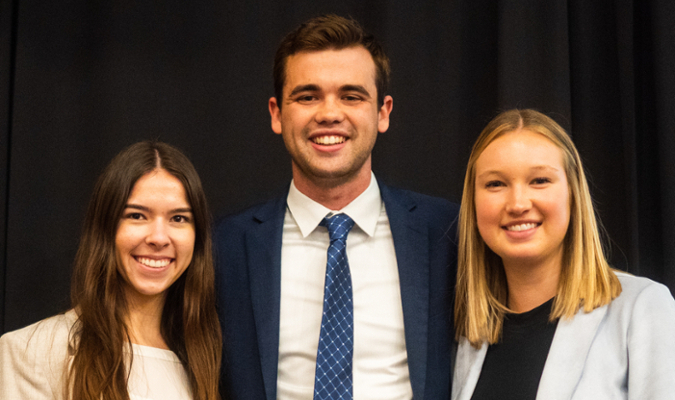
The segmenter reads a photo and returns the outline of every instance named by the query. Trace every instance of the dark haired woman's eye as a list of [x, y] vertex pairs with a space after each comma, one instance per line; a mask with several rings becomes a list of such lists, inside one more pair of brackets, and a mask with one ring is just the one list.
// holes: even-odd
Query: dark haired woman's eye
[[171, 219], [175, 222], [183, 223], [187, 223], [191, 222], [191, 220], [188, 216], [182, 215], [176, 215]]

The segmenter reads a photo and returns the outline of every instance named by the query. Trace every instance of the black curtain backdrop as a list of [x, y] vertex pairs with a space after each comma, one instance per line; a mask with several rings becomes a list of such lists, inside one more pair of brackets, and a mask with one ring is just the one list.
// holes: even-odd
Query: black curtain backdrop
[[598, 1], [579, 0], [313, 1], [182, 1], [142, 2], [74, 0], [58, 1], [0, 0], [0, 330], [9, 331], [67, 309], [70, 274], [84, 212], [96, 177], [113, 156], [124, 147], [141, 139], [156, 138], [176, 145], [189, 155], [203, 179], [214, 215], [229, 214], [278, 193], [291, 180], [290, 162], [280, 137], [271, 132], [266, 103], [272, 91], [271, 66], [276, 46], [285, 33], [307, 18], [327, 12], [353, 16], [384, 43], [393, 62], [391, 129], [380, 137], [373, 156], [376, 176], [391, 184], [459, 201], [469, 148], [482, 128], [498, 111], [513, 108], [535, 108], [551, 116], [572, 133], [586, 166], [598, 212], [611, 238], [613, 266], [665, 283], [675, 292], [675, 2], [670, 0]]

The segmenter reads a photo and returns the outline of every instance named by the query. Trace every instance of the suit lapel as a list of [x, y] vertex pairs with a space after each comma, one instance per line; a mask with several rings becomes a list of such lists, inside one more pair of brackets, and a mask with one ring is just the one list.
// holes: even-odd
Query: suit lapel
[[582, 375], [589, 350], [601, 323], [607, 312], [607, 305], [588, 313], [581, 310], [571, 320], [563, 319], [559, 321], [541, 378], [537, 394], [537, 399], [571, 399]]
[[429, 256], [428, 231], [421, 218], [414, 218], [415, 202], [408, 198], [396, 194], [384, 185], [380, 185], [381, 196], [384, 202], [392, 233], [399, 273], [407, 353], [410, 377], [414, 398], [423, 398], [426, 380], [429, 298]]
[[282, 236], [287, 194], [278, 199], [263, 206], [254, 216], [257, 226], [247, 232], [246, 241], [251, 293], [262, 372], [266, 395], [269, 400], [274, 400], [276, 396], [276, 389], [278, 357], [280, 305], [281, 253]]

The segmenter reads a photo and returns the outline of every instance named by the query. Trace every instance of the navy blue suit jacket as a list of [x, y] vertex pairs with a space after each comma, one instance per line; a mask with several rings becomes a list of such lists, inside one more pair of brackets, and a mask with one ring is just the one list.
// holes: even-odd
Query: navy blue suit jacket
[[[276, 388], [279, 336], [281, 253], [283, 223], [286, 209], [287, 192], [281, 197], [220, 221], [215, 230], [217, 304], [223, 335], [223, 362], [221, 385], [224, 398], [236, 400], [276, 400]], [[458, 206], [445, 200], [379, 185], [391, 227], [399, 272], [406, 344], [411, 384], [415, 400], [440, 400], [449, 398], [451, 386], [451, 355], [454, 332], [452, 318], [452, 309], [456, 268], [456, 223]]]

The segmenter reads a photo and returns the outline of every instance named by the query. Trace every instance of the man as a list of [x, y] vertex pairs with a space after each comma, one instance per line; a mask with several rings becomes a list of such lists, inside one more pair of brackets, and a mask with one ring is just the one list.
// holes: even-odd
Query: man
[[222, 382], [224, 399], [322, 399], [326, 398], [383, 399], [449, 399], [451, 382], [452, 311], [456, 250], [453, 243], [457, 206], [447, 201], [387, 187], [376, 180], [371, 170], [371, 153], [378, 134], [387, 131], [394, 100], [385, 94], [390, 64], [381, 47], [355, 21], [331, 15], [311, 19], [286, 36], [276, 53], [274, 70], [275, 94], [269, 101], [272, 130], [281, 135], [292, 160], [293, 179], [287, 193], [279, 198], [222, 221], [216, 229], [218, 304], [224, 340]]

